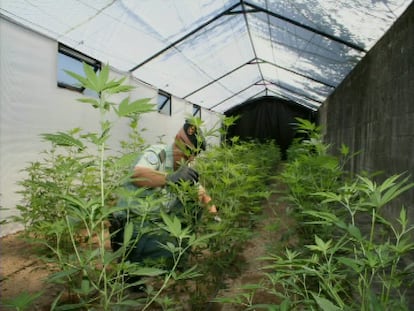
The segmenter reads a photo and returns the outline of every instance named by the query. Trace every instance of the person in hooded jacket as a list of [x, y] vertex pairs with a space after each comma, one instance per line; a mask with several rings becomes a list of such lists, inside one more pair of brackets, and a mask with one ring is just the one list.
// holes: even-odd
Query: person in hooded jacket
[[[187, 182], [198, 187], [198, 198], [201, 207], [207, 208], [210, 213], [217, 214], [217, 207], [212, 203], [212, 199], [198, 182], [199, 174], [189, 165], [200, 152], [206, 149], [205, 141], [197, 127], [187, 119], [183, 126], [176, 134], [173, 145], [159, 144], [153, 145], [144, 150], [139, 156], [133, 169], [132, 180], [124, 186], [130, 191], [138, 191], [137, 197], [120, 198], [118, 206], [122, 207], [142, 204], [142, 199], [155, 193], [167, 197], [167, 206], [163, 211], [178, 213], [183, 208], [179, 200], [168, 189], [168, 184], [179, 184], [183, 182]], [[167, 233], [160, 230], [150, 230], [142, 234], [143, 229], [151, 227], [151, 219], [147, 219], [143, 226], [140, 221], [135, 225], [132, 240], [139, 238], [137, 242], [127, 253], [127, 260], [134, 262], [143, 262], [147, 260], [162, 260], [171, 261], [173, 255], [163, 248], [160, 243], [171, 242]], [[119, 212], [115, 213], [110, 220], [111, 246], [115, 252], [122, 245], [124, 237], [124, 227], [131, 216], [129, 207]], [[159, 213], [154, 213], [155, 221], [159, 221]], [[220, 218], [216, 216], [216, 220]]]

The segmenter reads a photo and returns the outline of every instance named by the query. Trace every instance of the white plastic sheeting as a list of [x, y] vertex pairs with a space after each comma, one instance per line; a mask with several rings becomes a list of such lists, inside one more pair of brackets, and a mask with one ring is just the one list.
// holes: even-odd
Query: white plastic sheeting
[[316, 110], [327, 97], [412, 2], [407, 0], [227, 0], [39, 0], [0, 0], [1, 15], [125, 72], [129, 72], [138, 79], [202, 107], [221, 113], [254, 97], [265, 95], [273, 95], [293, 101]]

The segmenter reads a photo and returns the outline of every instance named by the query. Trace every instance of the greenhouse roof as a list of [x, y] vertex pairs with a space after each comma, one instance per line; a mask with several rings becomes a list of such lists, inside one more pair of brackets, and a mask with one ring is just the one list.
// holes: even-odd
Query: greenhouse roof
[[122, 71], [129, 72], [138, 79], [204, 108], [222, 113], [248, 100], [265, 95], [275, 96], [293, 101], [312, 109], [316, 110], [410, 4], [410, 0], [213, 0], [60, 0], [52, 1], [0, 0], [0, 15], [45, 35]]

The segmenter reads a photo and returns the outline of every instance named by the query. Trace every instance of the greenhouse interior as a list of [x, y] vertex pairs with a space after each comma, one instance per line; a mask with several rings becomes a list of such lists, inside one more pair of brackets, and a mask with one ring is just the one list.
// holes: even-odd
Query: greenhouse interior
[[321, 310], [402, 311], [414, 309], [414, 6], [411, 0], [373, 0], [355, 1], [313, 0], [0, 0], [0, 192], [1, 310], [168, 310], [201, 311], [274, 310]]

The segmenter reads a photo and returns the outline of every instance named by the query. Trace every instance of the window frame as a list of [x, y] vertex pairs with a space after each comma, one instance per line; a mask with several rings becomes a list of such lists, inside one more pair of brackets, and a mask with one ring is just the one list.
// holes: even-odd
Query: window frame
[[64, 81], [59, 81], [59, 72], [65, 70], [69, 70], [75, 72], [80, 75], [85, 76], [84, 72], [78, 72], [70, 68], [65, 68], [61, 65], [59, 61], [60, 55], [63, 55], [72, 59], [73, 60], [77, 61], [81, 64], [83, 69], [83, 62], [89, 65], [93, 68], [95, 72], [99, 71], [102, 67], [102, 63], [100, 61], [80, 52], [73, 49], [59, 42], [58, 45], [57, 73], [57, 87], [63, 88], [82, 93], [84, 93], [85, 89], [84, 87], [77, 86], [74, 84], [68, 83]]
[[[157, 103], [157, 107], [158, 113], [166, 115], [171, 116], [172, 112], [172, 99], [171, 94], [168, 93], [162, 90], [159, 90], [158, 93]], [[160, 99], [164, 99], [162, 103], [160, 103]]]
[[198, 104], [193, 104], [193, 110], [192, 114], [193, 116], [201, 119], [201, 106], [197, 105]]

